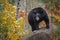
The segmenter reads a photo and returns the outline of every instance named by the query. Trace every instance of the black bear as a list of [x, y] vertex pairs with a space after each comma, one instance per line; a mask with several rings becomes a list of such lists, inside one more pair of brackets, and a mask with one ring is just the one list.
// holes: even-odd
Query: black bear
[[28, 15], [28, 21], [32, 28], [32, 31], [40, 29], [39, 28], [39, 24], [41, 21], [45, 21], [46, 24], [46, 28], [49, 29], [49, 21], [48, 16], [46, 12], [43, 8], [39, 7], [37, 8], [35, 8], [30, 11]]

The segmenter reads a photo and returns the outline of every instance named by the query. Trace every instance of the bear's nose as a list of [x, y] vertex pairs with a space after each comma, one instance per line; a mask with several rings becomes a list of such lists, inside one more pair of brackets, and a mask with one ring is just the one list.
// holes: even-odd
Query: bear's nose
[[37, 16], [41, 14], [37, 13], [36, 13]]
[[37, 15], [35, 19], [38, 21], [39, 21], [39, 17]]

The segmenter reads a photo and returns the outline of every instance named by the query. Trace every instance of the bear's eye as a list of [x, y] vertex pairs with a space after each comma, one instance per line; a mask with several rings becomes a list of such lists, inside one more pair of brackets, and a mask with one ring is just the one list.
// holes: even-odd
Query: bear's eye
[[43, 13], [43, 11], [40, 12]]

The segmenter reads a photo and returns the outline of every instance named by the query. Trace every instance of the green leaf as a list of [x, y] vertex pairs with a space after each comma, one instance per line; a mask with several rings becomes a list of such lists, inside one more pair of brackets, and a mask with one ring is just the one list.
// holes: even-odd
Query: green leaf
[[49, 1], [47, 0], [36, 0], [39, 2], [45, 3]]
[[57, 0], [57, 4], [60, 5], [60, 0]]
[[15, 1], [16, 0], [8, 0], [8, 2], [13, 5], [14, 5]]
[[0, 2], [0, 11], [1, 13], [4, 9], [4, 4]]
[[51, 10], [53, 8], [54, 4], [51, 0], [48, 4], [49, 4], [49, 9]]

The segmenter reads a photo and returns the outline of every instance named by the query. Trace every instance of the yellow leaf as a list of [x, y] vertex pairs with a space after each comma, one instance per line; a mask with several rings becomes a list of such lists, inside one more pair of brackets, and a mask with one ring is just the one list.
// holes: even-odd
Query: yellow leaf
[[12, 18], [9, 20], [14, 21], [16, 20], [16, 17], [10, 17]]
[[29, 34], [29, 31], [27, 30], [24, 32], [27, 34]]
[[9, 11], [11, 7], [10, 6], [9, 4], [5, 4], [4, 9], [8, 11]]
[[11, 7], [11, 12], [15, 12], [14, 13], [16, 12], [16, 7], [14, 6]]
[[23, 32], [22, 33], [21, 31], [20, 36], [23, 36]]
[[5, 2], [6, 4], [7, 0], [2, 0], [4, 4]]
[[6, 20], [2, 20], [2, 24], [6, 24], [8, 22]]
[[19, 22], [21, 26], [22, 25], [24, 24], [24, 20], [23, 17], [20, 17], [18, 20], [18, 24]]

